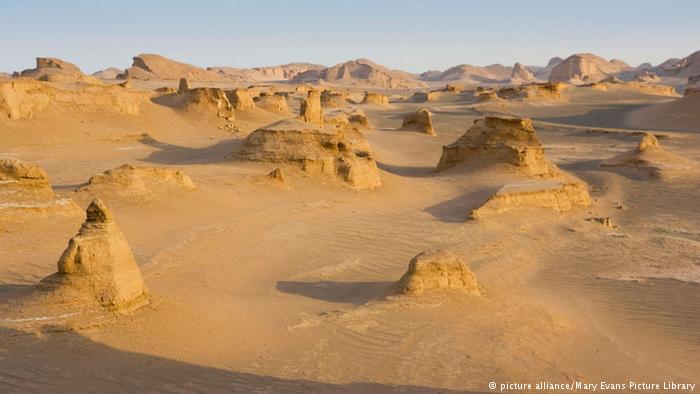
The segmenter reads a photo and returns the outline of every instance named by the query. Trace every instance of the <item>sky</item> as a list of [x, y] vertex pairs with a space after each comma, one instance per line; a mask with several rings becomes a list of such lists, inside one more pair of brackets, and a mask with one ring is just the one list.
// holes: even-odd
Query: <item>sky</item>
[[673, 57], [684, 57], [700, 48], [700, 0], [607, 0], [542, 0], [536, 1], [514, 0], [252, 0], [245, 1], [201, 0], [108, 0], [0, 0], [0, 71], [10, 72], [34, 67], [36, 57], [58, 57], [74, 63], [89, 73], [112, 66], [122, 68], [130, 66], [132, 57], [140, 53], [154, 53], [199, 66], [249, 67], [301, 62], [331, 65], [348, 60], [363, 57], [392, 68], [415, 72], [442, 70], [458, 64], [486, 65], [496, 63], [508, 65], [518, 62], [528, 65], [544, 65], [553, 56], [566, 57], [577, 52], [591, 52], [608, 59], [617, 58], [635, 66], [647, 61], [655, 65]]

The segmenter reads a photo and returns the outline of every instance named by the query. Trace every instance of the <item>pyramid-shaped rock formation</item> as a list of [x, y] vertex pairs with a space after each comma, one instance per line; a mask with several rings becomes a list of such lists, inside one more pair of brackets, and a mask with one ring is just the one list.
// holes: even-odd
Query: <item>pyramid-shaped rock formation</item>
[[532, 82], [535, 78], [534, 73], [525, 67], [520, 63], [515, 63], [513, 70], [510, 77], [511, 82], [516, 83], [527, 83]]
[[503, 164], [511, 166], [528, 176], [548, 177], [554, 174], [556, 167], [545, 159], [543, 146], [536, 134], [530, 119], [524, 118], [487, 116], [486, 118], [476, 120], [471, 128], [461, 137], [451, 144], [443, 147], [443, 152], [437, 167], [440, 171], [464, 163], [479, 166], [496, 165]]
[[358, 132], [351, 129], [327, 129], [295, 119], [286, 119], [256, 130], [247, 137], [239, 157], [245, 160], [261, 161], [294, 165], [300, 167], [310, 175], [321, 175], [342, 180], [357, 189], [366, 189], [378, 187], [381, 183], [377, 167], [365, 138]]
[[60, 302], [82, 304], [97, 304], [110, 310], [131, 310], [148, 303], [147, 292], [138, 266], [135, 261], [126, 239], [115, 222], [111, 213], [100, 199], [95, 199], [86, 210], [87, 217], [78, 234], [72, 238], [57, 264], [58, 272], [42, 280], [38, 286], [39, 291], [49, 292], [54, 299]]
[[474, 295], [480, 295], [478, 282], [469, 267], [461, 258], [450, 252], [443, 250], [429, 251], [420, 253], [411, 260], [407, 271], [395, 285], [396, 293], [414, 295], [419, 295], [432, 290], [445, 290], [466, 293]]

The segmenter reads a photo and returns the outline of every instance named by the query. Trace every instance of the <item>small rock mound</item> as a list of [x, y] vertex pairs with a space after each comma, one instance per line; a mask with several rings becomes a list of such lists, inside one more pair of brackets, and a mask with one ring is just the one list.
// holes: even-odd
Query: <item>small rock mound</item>
[[62, 303], [89, 303], [97, 302], [100, 306], [115, 311], [135, 309], [148, 303], [147, 292], [139, 268], [134, 259], [126, 239], [115, 222], [111, 213], [100, 199], [95, 199], [86, 210], [87, 218], [78, 234], [72, 238], [58, 262], [58, 272], [42, 280], [37, 287], [39, 291], [51, 293], [51, 297]]
[[80, 188], [81, 191], [100, 192], [108, 192], [111, 194], [126, 196], [146, 196], [155, 193], [170, 192], [178, 190], [192, 190], [196, 188], [192, 180], [180, 170], [160, 167], [134, 166], [130, 164], [125, 164], [119, 167], [105, 171], [104, 173], [92, 176], [86, 185]]
[[450, 252], [442, 250], [428, 251], [420, 253], [411, 260], [407, 271], [397, 283], [395, 287], [397, 294], [419, 295], [432, 290], [445, 290], [468, 293], [474, 295], [480, 295], [478, 282], [467, 264], [457, 256]]
[[389, 97], [385, 95], [377, 94], [379, 93], [366, 92], [361, 104], [382, 105], [389, 104]]
[[525, 118], [489, 116], [483, 119], [476, 120], [471, 128], [461, 137], [451, 144], [443, 147], [443, 152], [437, 167], [440, 171], [464, 163], [482, 166], [497, 164], [504, 164], [513, 166], [518, 170], [529, 176], [535, 176], [544, 177], [553, 176], [557, 171], [556, 167], [545, 159], [543, 146], [536, 134], [530, 119]]
[[223, 127], [230, 128], [234, 128], [235, 113], [233, 106], [224, 90], [216, 88], [193, 88], [186, 91], [177, 93], [166, 92], [165, 95], [153, 99], [154, 102], [170, 107], [183, 114], [183, 115], [195, 117], [199, 120], [201, 119], [212, 120], [217, 123], [223, 123]]
[[697, 167], [694, 163], [661, 147], [656, 137], [650, 133], [645, 133], [638, 145], [636, 149], [622, 154], [602, 163], [603, 166], [610, 167], [627, 167], [644, 172], [654, 178], [669, 178], [686, 174]]
[[286, 178], [281, 168], [277, 167], [278, 168], [273, 169], [268, 175], [270, 178], [282, 183], [286, 182]]
[[320, 92], [316, 90], [309, 90], [308, 93], [307, 98], [301, 102], [300, 111], [300, 115], [301, 119], [305, 122], [314, 124], [318, 126], [323, 126], [323, 113], [321, 105], [320, 97]]
[[429, 110], [425, 109], [420, 109], [415, 112], [408, 114], [404, 117], [402, 125], [400, 129], [403, 130], [417, 131], [423, 133], [434, 136], [436, 134], [435, 130], [433, 126], [432, 118], [432, 114]]
[[358, 132], [348, 129], [323, 129], [295, 119], [288, 119], [277, 122], [254, 131], [245, 139], [243, 148], [239, 155], [241, 159], [296, 165], [308, 173], [322, 175], [343, 180], [356, 189], [367, 189], [382, 186], [378, 170], [366, 139]]
[[77, 214], [78, 208], [71, 200], [58, 198], [51, 187], [48, 175], [37, 165], [14, 159], [0, 159], [0, 221], [29, 218], [39, 214]]
[[565, 212], [576, 208], [590, 206], [591, 202], [586, 185], [580, 182], [574, 181], [544, 180], [531, 180], [518, 183], [508, 184], [504, 186], [479, 207], [471, 211], [471, 218], [480, 219], [513, 211], [538, 210], [544, 209], [559, 212]]

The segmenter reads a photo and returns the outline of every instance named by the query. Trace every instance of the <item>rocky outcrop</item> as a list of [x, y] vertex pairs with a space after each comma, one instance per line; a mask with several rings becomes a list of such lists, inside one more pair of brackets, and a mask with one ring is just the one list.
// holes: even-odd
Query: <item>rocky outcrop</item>
[[264, 93], [254, 99], [254, 100], [257, 107], [273, 112], [286, 114], [290, 112], [290, 110], [286, 99], [283, 94], [270, 94]]
[[482, 67], [465, 64], [461, 64], [450, 68], [439, 74], [426, 74], [427, 81], [460, 81], [466, 83], [500, 82], [509, 78], [512, 73], [512, 68], [497, 64]]
[[608, 61], [595, 55], [588, 53], [572, 55], [553, 68], [549, 76], [549, 82], [564, 82], [576, 84], [581, 84], [601, 81], [606, 78], [619, 72], [632, 69], [631, 67], [623, 62], [616, 60]]
[[185, 78], [181, 78], [179, 82], [178, 89], [178, 93], [185, 93], [189, 91], [190, 90], [190, 86], [189, 81]]
[[695, 94], [700, 93], [700, 75], [696, 75], [688, 78], [687, 85], [686, 83], [684, 95], [687, 96], [691, 94]]
[[326, 89], [321, 92], [320, 98], [322, 107], [332, 108], [343, 107], [348, 104], [348, 98], [347, 94], [333, 91]]
[[528, 83], [534, 81], [535, 79], [534, 73], [525, 67], [520, 63], [515, 63], [513, 70], [510, 77], [510, 81], [513, 83]]
[[429, 110], [425, 109], [420, 109], [412, 113], [405, 115], [402, 123], [401, 130], [415, 131], [433, 136], [436, 135], [432, 120], [432, 114]]
[[109, 111], [122, 114], [135, 115], [139, 114], [141, 105], [149, 99], [149, 95], [143, 92], [126, 89], [115, 85], [85, 85], [75, 89], [60, 89], [55, 86], [43, 82], [27, 80], [12, 80], [10, 81], [0, 81], [0, 116], [5, 116], [11, 119], [29, 119], [50, 107], [60, 111], [75, 112]]
[[227, 95], [231, 104], [232, 104], [234, 109], [238, 111], [247, 111], [255, 108], [255, 103], [250, 93], [246, 89], [238, 88], [231, 91], [227, 91]]
[[408, 89], [424, 87], [426, 85], [415, 78], [410, 74], [402, 71], [392, 70], [366, 59], [353, 60], [320, 70], [310, 70], [297, 75], [292, 80], [293, 83], [302, 83], [323, 81], [329, 83], [342, 85], [365, 86], [380, 87], [390, 89], [397, 89], [401, 88]]
[[556, 167], [545, 159], [543, 146], [536, 134], [530, 119], [525, 118], [489, 116], [483, 119], [476, 120], [471, 128], [461, 137], [451, 144], [443, 147], [443, 152], [437, 167], [439, 171], [464, 163], [476, 166], [506, 165], [526, 175], [542, 177], [551, 176], [556, 171]]
[[411, 260], [407, 271], [395, 285], [395, 292], [399, 294], [419, 295], [432, 291], [439, 290], [463, 293], [474, 295], [480, 295], [480, 290], [476, 278], [466, 263], [453, 253], [443, 250], [429, 251], [420, 253]]
[[499, 89], [496, 93], [499, 98], [507, 100], [530, 100], [534, 99], [549, 100], [556, 100], [561, 98], [561, 94], [566, 88], [566, 84], [562, 83], [534, 83], [513, 87], [506, 87]]
[[111, 68], [104, 69], [91, 74], [92, 76], [101, 80], [113, 80], [117, 79], [118, 75], [123, 74], [124, 70], [117, 68], [113, 67], [109, 67]]
[[389, 103], [389, 97], [385, 95], [379, 94], [380, 93], [365, 92], [365, 96], [361, 102], [361, 104], [380, 105], [384, 105]]
[[104, 173], [92, 176], [86, 184], [79, 189], [97, 194], [104, 194], [124, 196], [139, 196], [143, 197], [161, 193], [170, 193], [195, 189], [195, 185], [191, 179], [180, 170], [163, 167], [137, 166], [126, 164], [119, 167], [105, 171]]
[[29, 219], [38, 215], [54, 215], [58, 214], [67, 215], [77, 214], [78, 207], [70, 200], [57, 197], [51, 187], [49, 178], [45, 171], [37, 165], [14, 159], [0, 159], [0, 222], [6, 220], [11, 221]]
[[138, 266], [135, 261], [127, 241], [114, 220], [113, 216], [101, 200], [95, 199], [86, 210], [86, 219], [77, 235], [72, 238], [57, 264], [58, 272], [42, 280], [38, 286], [38, 290], [49, 293], [59, 302], [73, 304], [96, 304], [111, 311], [132, 310], [148, 303], [147, 292]]
[[695, 75], [700, 75], [700, 51], [697, 51], [681, 59], [670, 59], [653, 69], [656, 72], [663, 76], [666, 76], [680, 78], [688, 78]]
[[291, 63], [283, 65], [251, 68], [246, 69], [230, 67], [209, 67], [207, 70], [214, 72], [226, 79], [236, 82], [245, 82], [249, 83], [258, 82], [289, 81], [300, 74], [309, 71], [319, 71], [324, 70], [325, 66], [307, 63]]
[[662, 148], [657, 139], [652, 133], [645, 133], [636, 148], [629, 152], [626, 152], [602, 163], [606, 167], [627, 167], [646, 174], [651, 177], [656, 178], [669, 178], [686, 175], [691, 172], [697, 170], [697, 165], [689, 160], [666, 150]]
[[66, 61], [57, 58], [45, 57], [47, 58], [36, 57], [36, 68], [24, 70], [20, 73], [16, 73], [15, 77], [30, 78], [42, 81], [53, 82], [83, 82], [100, 84], [99, 80], [91, 76], [87, 76], [75, 65]]
[[471, 215], [472, 219], [483, 219], [497, 215], [519, 211], [551, 210], [557, 212], [565, 212], [578, 208], [590, 206], [591, 202], [587, 188], [584, 183], [574, 180], [530, 180], [506, 185], [500, 189], [478, 208], [472, 210]]
[[316, 90], [309, 90], [308, 93], [307, 98], [301, 102], [300, 111], [300, 118], [305, 122], [314, 124], [318, 126], [323, 126], [324, 121], [323, 118], [323, 112], [321, 104], [320, 92]]
[[188, 64], [175, 61], [156, 54], [141, 54], [133, 58], [133, 62], [132, 67], [127, 68], [123, 74], [118, 75], [118, 79], [157, 80], [173, 80], [177, 81], [181, 78], [185, 78], [190, 81], [203, 81], [210, 82], [223, 81], [227, 80], [216, 72]]
[[253, 132], [245, 139], [244, 146], [238, 157], [245, 160], [259, 161], [286, 164], [299, 167], [308, 174], [340, 179], [356, 189], [368, 189], [380, 186], [381, 182], [377, 167], [366, 139], [358, 132], [348, 129], [324, 129], [313, 124], [294, 119], [287, 119], [261, 128]]

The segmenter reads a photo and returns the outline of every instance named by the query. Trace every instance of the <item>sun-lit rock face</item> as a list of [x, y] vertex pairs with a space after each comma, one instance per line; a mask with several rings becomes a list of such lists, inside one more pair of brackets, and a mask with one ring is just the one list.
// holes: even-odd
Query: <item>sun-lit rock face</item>
[[511, 117], [497, 117], [492, 116], [476, 120], [472, 127], [461, 137], [453, 143], [443, 147], [443, 152], [437, 167], [440, 171], [464, 163], [480, 166], [495, 164], [507, 164], [529, 176], [551, 176], [556, 167], [545, 159], [543, 146], [536, 134], [530, 119]]
[[588, 53], [575, 54], [567, 58], [552, 69], [549, 78], [549, 82], [564, 82], [578, 84], [597, 82], [619, 72], [631, 69], [631, 67], [623, 62], [618, 60], [614, 60], [608, 61], [598, 56]]
[[440, 290], [458, 292], [476, 295], [480, 294], [478, 282], [469, 267], [461, 258], [450, 252], [443, 250], [429, 251], [420, 253], [411, 260], [407, 271], [395, 285], [395, 290], [397, 294], [420, 295], [435, 290]]
[[378, 93], [366, 92], [361, 103], [363, 104], [380, 105], [384, 105], [389, 103], [389, 97]]
[[315, 90], [309, 90], [308, 93], [307, 98], [301, 102], [300, 113], [300, 118], [305, 122], [317, 125], [318, 126], [323, 126], [324, 122], [323, 117], [323, 112], [321, 104], [321, 95], [319, 91]]
[[427, 134], [433, 136], [437, 134], [434, 128], [432, 118], [432, 114], [429, 110], [425, 109], [420, 109], [416, 111], [405, 115], [402, 123], [401, 130], [406, 130], [415, 131]]
[[97, 193], [107, 193], [111, 195], [134, 196], [148, 196], [160, 193], [169, 193], [196, 189], [195, 184], [189, 177], [180, 170], [164, 167], [136, 166], [129, 164], [125, 164], [119, 167], [108, 170], [103, 173], [92, 176], [87, 183], [81, 190]]
[[368, 189], [382, 186], [377, 167], [366, 139], [359, 132], [349, 129], [333, 129], [321, 128], [309, 123], [289, 118], [261, 128], [253, 132], [245, 139], [244, 146], [238, 157], [246, 160], [270, 162], [293, 165], [301, 168], [310, 175], [318, 175], [342, 180], [357, 189]]
[[133, 309], [148, 303], [147, 292], [139, 268], [134, 259], [126, 239], [115, 222], [113, 216], [101, 200], [95, 199], [86, 210], [86, 219], [77, 235], [72, 238], [57, 264], [58, 272], [46, 278], [38, 285], [39, 290], [53, 293], [53, 297], [69, 303], [83, 303], [90, 304], [96, 302], [103, 307], [112, 310]]
[[479, 207], [471, 211], [470, 216], [475, 219], [484, 219], [503, 214], [531, 210], [547, 210], [559, 213], [573, 210], [577, 208], [590, 206], [591, 202], [587, 187], [584, 183], [576, 180], [529, 180], [523, 182], [508, 184], [502, 187]]

